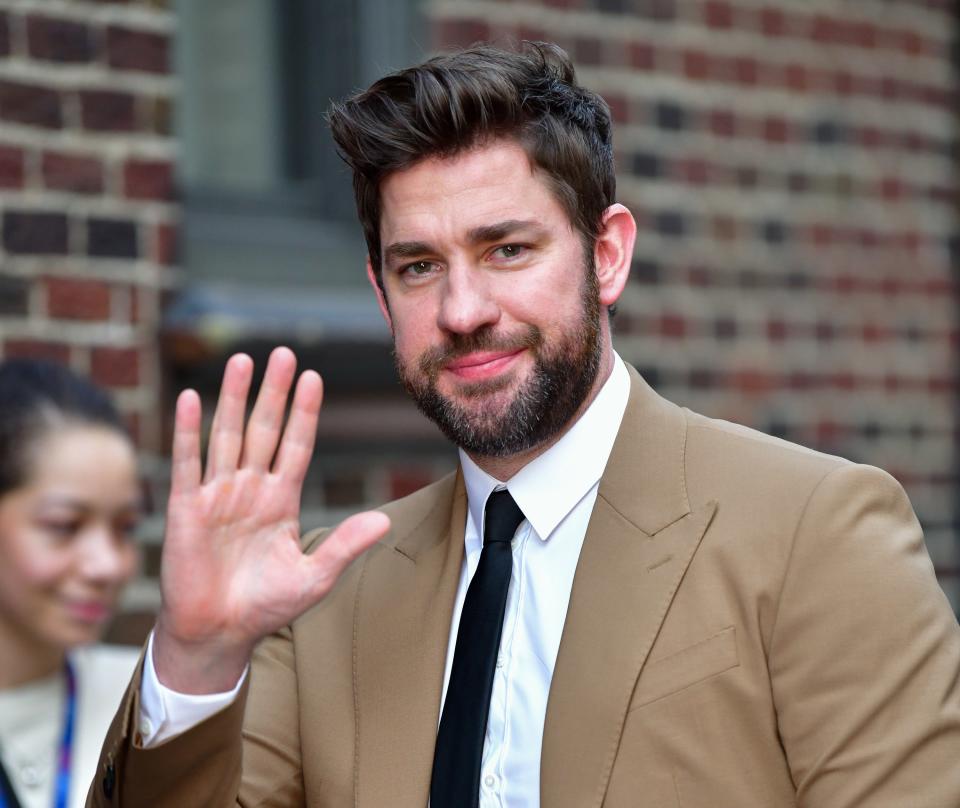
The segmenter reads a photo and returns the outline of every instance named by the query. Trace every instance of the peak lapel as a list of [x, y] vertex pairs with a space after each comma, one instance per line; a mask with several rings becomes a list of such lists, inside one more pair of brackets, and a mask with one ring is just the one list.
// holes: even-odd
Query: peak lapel
[[578, 564], [549, 696], [541, 762], [541, 803], [556, 808], [587, 808], [601, 805], [634, 686], [684, 574], [716, 509], [713, 503], [690, 512], [682, 471], [686, 428], [684, 413], [655, 394], [631, 369], [631, 395], [618, 436], [605, 471]]
[[415, 806], [422, 808], [427, 803], [450, 624], [463, 553], [466, 496], [459, 472], [453, 485], [437, 499], [448, 498], [420, 524], [399, 539], [395, 547], [364, 570], [357, 597], [354, 648], [354, 692], [357, 720], [356, 779], [356, 805], [362, 808]]

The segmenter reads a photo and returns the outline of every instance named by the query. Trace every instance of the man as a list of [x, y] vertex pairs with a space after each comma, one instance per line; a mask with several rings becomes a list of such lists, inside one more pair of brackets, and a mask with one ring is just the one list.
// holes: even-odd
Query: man
[[301, 374], [285, 430], [281, 422], [296, 363], [287, 349], [274, 351], [248, 423], [243, 420], [253, 363], [239, 355], [228, 363], [201, 476], [198, 398], [189, 390], [178, 401], [160, 614], [143, 664], [113, 725], [89, 799], [92, 805], [528, 806], [893, 807], [942, 808], [960, 805], [960, 631], [933, 574], [915, 518], [900, 487], [887, 475], [679, 409], [659, 397], [613, 353], [608, 314], [626, 284], [635, 236], [634, 219], [615, 199], [609, 114], [601, 99], [578, 86], [562, 51], [535, 45], [517, 54], [478, 47], [385, 78], [332, 112], [333, 135], [354, 173], [358, 209], [369, 249], [368, 273], [393, 336], [398, 372], [416, 402], [462, 450], [457, 473], [377, 512], [356, 515], [331, 532], [298, 539], [299, 493], [312, 449], [323, 388], [315, 372]]

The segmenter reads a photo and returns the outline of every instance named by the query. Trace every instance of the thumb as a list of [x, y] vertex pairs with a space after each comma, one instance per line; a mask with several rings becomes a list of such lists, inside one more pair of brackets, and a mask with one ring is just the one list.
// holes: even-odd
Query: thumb
[[385, 514], [375, 511], [367, 511], [350, 516], [334, 529], [329, 534], [312, 554], [306, 557], [309, 566], [313, 583], [311, 600], [319, 600], [327, 594], [347, 566], [386, 535], [391, 525], [389, 518]]

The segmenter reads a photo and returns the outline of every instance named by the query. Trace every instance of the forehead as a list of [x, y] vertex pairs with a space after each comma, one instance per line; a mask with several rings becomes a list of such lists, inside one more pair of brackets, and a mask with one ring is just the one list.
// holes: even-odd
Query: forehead
[[546, 226], [570, 227], [568, 217], [554, 195], [544, 174], [533, 166], [523, 148], [516, 141], [504, 140], [473, 148], [452, 157], [432, 157], [420, 161], [409, 168], [389, 175], [381, 184], [381, 240], [384, 245], [399, 240], [456, 237], [476, 228], [496, 221], [535, 219]]
[[67, 494], [83, 500], [89, 499], [107, 503], [129, 500], [137, 485], [136, 457], [132, 446], [126, 437], [109, 428], [82, 424], [76, 425], [70, 424], [44, 431], [30, 448], [26, 484], [38, 495], [48, 491]]

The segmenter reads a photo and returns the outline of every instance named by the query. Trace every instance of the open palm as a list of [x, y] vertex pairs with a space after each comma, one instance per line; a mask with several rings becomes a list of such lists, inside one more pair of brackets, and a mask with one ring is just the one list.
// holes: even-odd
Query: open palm
[[205, 472], [201, 473], [199, 396], [193, 391], [182, 392], [177, 404], [174, 439], [171, 488], [161, 572], [162, 607], [155, 639], [155, 663], [164, 683], [187, 692], [209, 691], [227, 684], [261, 638], [292, 621], [328, 593], [347, 564], [375, 542], [390, 528], [386, 516], [375, 512], [358, 513], [337, 527], [312, 555], [301, 552], [299, 514], [301, 491], [313, 450], [322, 394], [321, 378], [311, 370], [300, 375], [285, 428], [284, 415], [296, 368], [296, 359], [288, 349], [278, 348], [272, 353], [250, 419], [244, 417], [254, 366], [248, 356], [236, 355], [228, 361], [212, 426]]

